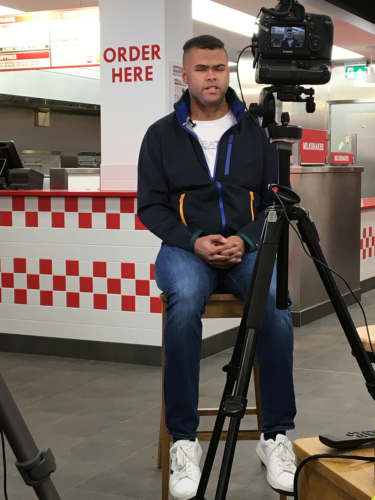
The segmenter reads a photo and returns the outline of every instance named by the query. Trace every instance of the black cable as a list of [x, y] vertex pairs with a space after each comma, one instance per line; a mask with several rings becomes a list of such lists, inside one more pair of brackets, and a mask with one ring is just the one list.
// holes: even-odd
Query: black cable
[[241, 84], [239, 74], [239, 64], [240, 58], [245, 50], [246, 50], [252, 47], [252, 45], [248, 45], [250, 46], [246, 46], [239, 54], [237, 60], [237, 66], [236, 71], [238, 83], [241, 95], [242, 101], [244, 102], [246, 111], [248, 111], [248, 109], [244, 98]]
[[288, 217], [285, 207], [282, 201], [276, 192], [274, 190], [274, 193], [281, 205], [283, 209], [285, 217], [292, 228], [297, 235], [301, 243], [303, 249], [307, 256], [313, 260], [317, 262], [326, 268], [331, 272], [340, 278], [346, 285], [348, 289], [361, 309], [364, 319], [366, 327], [368, 338], [370, 345], [372, 353], [375, 357], [375, 352], [372, 343], [368, 326], [367, 318], [364, 310], [360, 302], [355, 295], [347, 281], [338, 273], [332, 269], [327, 265], [319, 260], [310, 255], [310, 254], [306, 249], [303, 241], [300, 235]]
[[2, 447], [3, 468], [3, 484], [4, 496], [5, 500], [8, 500], [7, 489], [7, 473], [6, 460], [5, 445], [5, 441], [3, 432], [1, 428], [0, 427], [0, 432]]
[[298, 500], [298, 479], [301, 471], [304, 466], [309, 462], [313, 460], [325, 458], [331, 458], [349, 460], [357, 460], [361, 461], [374, 462], [374, 457], [369, 457], [353, 455], [331, 454], [319, 454], [308, 457], [301, 462], [297, 468], [294, 479], [294, 500]]

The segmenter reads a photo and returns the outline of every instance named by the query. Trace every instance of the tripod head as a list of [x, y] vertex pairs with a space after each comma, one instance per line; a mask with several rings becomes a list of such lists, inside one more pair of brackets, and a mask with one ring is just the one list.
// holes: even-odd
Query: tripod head
[[[314, 113], [316, 108], [314, 98], [315, 90], [311, 88], [307, 89], [301, 86], [283, 85], [274, 85], [272, 86], [263, 88], [260, 95], [259, 102], [250, 104], [249, 113], [258, 118], [262, 118], [262, 127], [265, 128], [275, 124], [277, 126], [275, 119], [276, 117], [276, 103], [275, 94], [280, 102], [304, 102], [306, 105], [306, 113]], [[308, 97], [302, 97], [302, 95], [306, 95]], [[296, 129], [300, 127], [292, 127]], [[283, 132], [285, 132], [285, 128], [283, 128]]]

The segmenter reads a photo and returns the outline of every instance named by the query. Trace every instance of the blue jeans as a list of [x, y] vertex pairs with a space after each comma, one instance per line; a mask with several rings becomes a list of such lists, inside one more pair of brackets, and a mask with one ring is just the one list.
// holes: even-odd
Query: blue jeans
[[[201, 317], [204, 313], [206, 300], [217, 288], [222, 292], [231, 293], [245, 300], [245, 298], [257, 252], [247, 253], [242, 257], [242, 262], [228, 269], [214, 268], [192, 253], [176, 247], [164, 245], [157, 256], [155, 267], [155, 274], [157, 285], [168, 297], [167, 316], [164, 333], [165, 351], [165, 375], [164, 390], [166, 423], [169, 435], [180, 438], [189, 439], [195, 438], [199, 422], [198, 407], [200, 362], [202, 341], [202, 324]], [[257, 349], [257, 355], [260, 371], [260, 387], [263, 416], [261, 431], [268, 432], [293, 429], [296, 410], [293, 377], [293, 327], [290, 311], [276, 309], [276, 274], [274, 269], [263, 327], [260, 333]]]

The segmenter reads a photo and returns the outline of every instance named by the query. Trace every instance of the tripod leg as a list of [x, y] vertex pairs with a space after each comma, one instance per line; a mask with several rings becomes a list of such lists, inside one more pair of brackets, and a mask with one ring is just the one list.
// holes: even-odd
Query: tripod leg
[[315, 225], [310, 219], [305, 211], [299, 213], [298, 222], [297, 226], [302, 237], [308, 248], [311, 255], [314, 259], [314, 263], [344, 331], [353, 352], [358, 362], [359, 366], [366, 381], [366, 385], [372, 397], [375, 399], [375, 373], [357, 331], [349, 312], [330, 270], [325, 266], [328, 266], [323, 253], [319, 244], [319, 237]]
[[247, 404], [247, 394], [260, 330], [262, 329], [275, 260], [283, 226], [283, 220], [274, 213], [268, 219], [264, 241], [260, 245], [257, 258], [257, 266], [252, 275], [250, 285], [252, 301], [245, 306], [249, 306], [246, 327], [246, 337], [234, 396], [227, 397], [222, 409], [224, 414], [231, 417], [216, 494], [215, 500], [225, 500], [227, 492], [240, 424], [245, 412]]
[[[255, 277], [257, 273], [261, 251], [259, 251], [254, 265], [253, 276], [248, 289], [244, 304], [243, 313], [232, 357], [229, 363], [223, 370], [227, 372], [227, 378], [219, 408], [220, 408], [215, 423], [205, 461], [195, 500], [203, 500], [206, 490], [222, 432], [226, 416], [222, 409], [227, 397], [232, 395], [233, 391], [238, 375], [238, 371], [241, 359], [244, 349], [244, 345], [246, 334], [246, 328], [248, 313], [252, 299], [255, 281]], [[257, 400], [257, 405], [260, 403]]]
[[56, 469], [54, 458], [50, 450], [39, 451], [18, 409], [2, 376], [0, 374], [0, 426], [17, 459], [16, 465], [26, 484], [34, 488], [34, 490], [39, 500], [60, 500], [60, 497], [55, 488], [49, 475]]

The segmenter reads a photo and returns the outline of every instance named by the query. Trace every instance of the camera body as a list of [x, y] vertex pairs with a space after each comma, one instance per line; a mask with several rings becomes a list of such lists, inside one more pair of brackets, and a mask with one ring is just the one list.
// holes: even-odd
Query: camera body
[[259, 22], [259, 33], [252, 38], [252, 48], [256, 73], [255, 78], [257, 83], [268, 84], [302, 85], [307, 84], [325, 84], [330, 81], [332, 70], [333, 22], [329, 16], [318, 14], [305, 13], [304, 7], [296, 2], [286, 11], [287, 5], [281, 0], [275, 9], [263, 9]]

